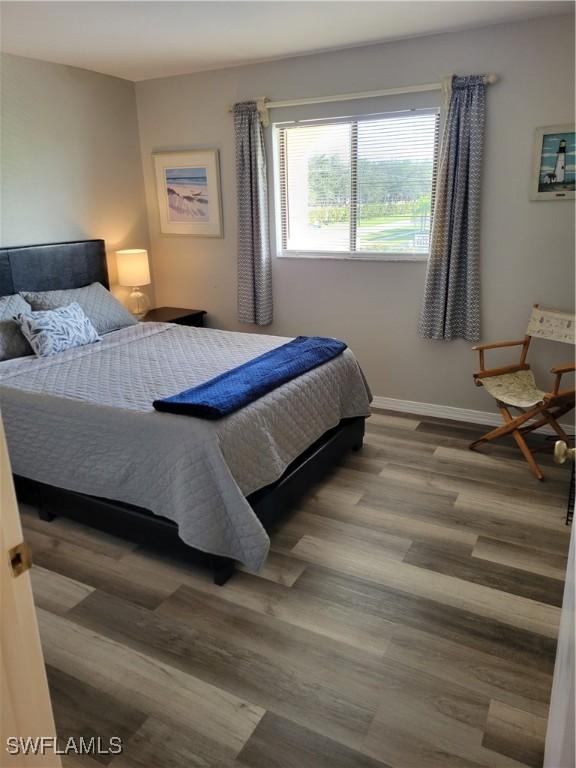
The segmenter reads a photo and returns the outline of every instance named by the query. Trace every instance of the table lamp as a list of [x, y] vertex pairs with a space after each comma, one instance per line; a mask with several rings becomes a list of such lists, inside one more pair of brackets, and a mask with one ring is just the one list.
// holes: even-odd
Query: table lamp
[[143, 286], [151, 283], [147, 249], [128, 249], [116, 251], [118, 279], [119, 286], [132, 288], [127, 300], [127, 307], [136, 317], [141, 318], [145, 315], [150, 305], [149, 298], [139, 289]]

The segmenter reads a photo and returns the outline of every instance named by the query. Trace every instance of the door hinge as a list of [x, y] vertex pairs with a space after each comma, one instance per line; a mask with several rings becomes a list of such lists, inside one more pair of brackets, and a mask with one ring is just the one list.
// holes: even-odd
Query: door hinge
[[30, 548], [28, 544], [23, 541], [16, 545], [9, 550], [9, 555], [13, 577], [16, 577], [29, 570], [32, 564], [32, 557]]

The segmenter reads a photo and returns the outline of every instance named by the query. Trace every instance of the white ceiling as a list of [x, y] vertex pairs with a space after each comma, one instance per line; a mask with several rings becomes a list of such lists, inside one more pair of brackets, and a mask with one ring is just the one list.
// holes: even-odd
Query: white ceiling
[[46, 0], [42, 2], [0, 2], [3, 51], [23, 56], [76, 66], [136, 81], [165, 76], [194, 72], [390, 40], [569, 12], [573, 11], [574, 3], [532, 0], [464, 2], [357, 0], [335, 2], [331, 0], [309, 1], [182, 1], [56, 2]]

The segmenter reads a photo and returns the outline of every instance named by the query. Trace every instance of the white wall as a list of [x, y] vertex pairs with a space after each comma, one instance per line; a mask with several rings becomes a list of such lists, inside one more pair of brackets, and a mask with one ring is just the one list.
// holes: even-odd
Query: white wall
[[[482, 311], [484, 340], [521, 337], [533, 302], [569, 309], [573, 304], [574, 265], [573, 207], [570, 202], [531, 202], [528, 195], [534, 127], [573, 121], [573, 18], [556, 17], [329, 53], [212, 72], [137, 82], [136, 90], [157, 303], [207, 308], [211, 325], [229, 329], [254, 330], [236, 322], [236, 219], [233, 127], [227, 104], [264, 95], [274, 99], [304, 97], [438, 81], [446, 73], [499, 73], [502, 82], [489, 88], [482, 221]], [[417, 338], [416, 329], [426, 266], [420, 263], [358, 263], [274, 259], [275, 324], [266, 332], [281, 334], [323, 334], [343, 337], [359, 357], [375, 395], [486, 410], [494, 407], [486, 394], [471, 384], [475, 359], [466, 342], [425, 342]], [[225, 238], [218, 240], [160, 235], [151, 152], [211, 146], [220, 149]], [[549, 351], [540, 341], [533, 347], [543, 369], [569, 354], [563, 347]]]
[[[1, 241], [4, 246], [42, 243], [91, 238], [105, 238], [109, 255], [121, 247], [148, 247], [148, 237], [134, 88], [132, 82], [76, 68], [4, 54], [1, 60], [2, 102], [1, 137], [2, 172], [0, 218]], [[112, 281], [116, 276], [113, 256], [109, 261]]]

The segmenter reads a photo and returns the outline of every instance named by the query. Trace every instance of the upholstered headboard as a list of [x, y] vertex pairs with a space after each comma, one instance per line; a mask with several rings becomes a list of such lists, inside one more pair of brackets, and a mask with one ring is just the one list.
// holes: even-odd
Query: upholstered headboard
[[22, 291], [42, 291], [75, 288], [99, 282], [108, 288], [109, 284], [104, 240], [99, 239], [81, 241], [0, 248], [0, 296], [13, 294]]

